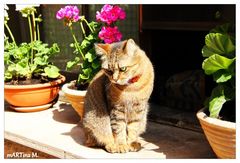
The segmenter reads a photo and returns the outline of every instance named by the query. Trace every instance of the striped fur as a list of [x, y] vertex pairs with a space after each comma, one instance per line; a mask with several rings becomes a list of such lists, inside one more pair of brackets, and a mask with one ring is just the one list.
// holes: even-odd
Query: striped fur
[[153, 88], [154, 74], [153, 67], [150, 61], [143, 51], [136, 45], [132, 39], [129, 40], [111, 44], [97, 44], [95, 47], [97, 54], [101, 56], [102, 64], [102, 69], [94, 78], [90, 84], [86, 95], [84, 108], [85, 112], [83, 118], [83, 124], [86, 135], [86, 146], [100, 146], [105, 147], [106, 150], [111, 153], [124, 153], [130, 151], [137, 151], [141, 149], [141, 145], [138, 141], [139, 135], [145, 131], [147, 121], [148, 105], [148, 101], [152, 92]]

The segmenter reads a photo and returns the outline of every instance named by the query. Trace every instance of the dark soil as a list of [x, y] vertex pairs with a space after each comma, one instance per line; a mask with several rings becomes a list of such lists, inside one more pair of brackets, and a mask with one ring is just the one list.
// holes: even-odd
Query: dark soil
[[6, 85], [26, 85], [39, 84], [48, 83], [48, 82], [56, 80], [57, 79], [46, 79], [34, 77], [35, 78], [30, 79], [20, 78], [22, 79], [14, 80], [14, 79], [8, 82], [5, 82]]
[[76, 84], [76, 80], [72, 81], [73, 84], [70, 86], [72, 87], [68, 87], [71, 89], [76, 90], [87, 90], [89, 84], [83, 84], [85, 85], [81, 84]]

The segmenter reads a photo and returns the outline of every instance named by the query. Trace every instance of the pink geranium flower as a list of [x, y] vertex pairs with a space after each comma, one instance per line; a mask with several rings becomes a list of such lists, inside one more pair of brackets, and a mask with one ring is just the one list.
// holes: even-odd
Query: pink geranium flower
[[122, 35], [119, 31], [117, 26], [113, 27], [102, 27], [100, 33], [99, 31], [99, 35], [98, 35], [101, 40], [104, 40], [105, 43], [109, 43], [109, 44], [111, 43], [120, 41], [122, 37]]
[[101, 10], [101, 12], [97, 11], [96, 17], [97, 21], [101, 21], [108, 24], [109, 25], [118, 20], [124, 20], [126, 18], [126, 14], [124, 10], [118, 6], [116, 5], [114, 6], [107, 4], [106, 5], [105, 4]]
[[60, 19], [65, 19], [65, 20], [67, 23], [68, 24], [71, 22], [76, 22], [80, 19], [79, 12], [79, 8], [78, 10], [77, 6], [72, 6], [68, 5], [70, 6], [64, 6], [66, 7], [62, 8], [57, 12], [56, 17], [57, 19], [62, 20]]

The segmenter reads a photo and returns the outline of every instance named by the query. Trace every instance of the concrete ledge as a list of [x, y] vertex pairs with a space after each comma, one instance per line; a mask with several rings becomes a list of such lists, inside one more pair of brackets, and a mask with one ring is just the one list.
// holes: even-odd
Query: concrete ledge
[[78, 116], [69, 103], [58, 101], [52, 108], [43, 111], [30, 113], [23, 113], [12, 111], [6, 103], [5, 108], [5, 138], [12, 141], [46, 153], [59, 158], [162, 158], [216, 158], [204, 135], [202, 133], [175, 127], [168, 125], [164, 125], [152, 122], [148, 122], [148, 125], [146, 133], [142, 135], [141, 140], [143, 147], [139, 152], [131, 152], [124, 154], [111, 154], [102, 149], [96, 148], [89, 148], [82, 145], [85, 139]]

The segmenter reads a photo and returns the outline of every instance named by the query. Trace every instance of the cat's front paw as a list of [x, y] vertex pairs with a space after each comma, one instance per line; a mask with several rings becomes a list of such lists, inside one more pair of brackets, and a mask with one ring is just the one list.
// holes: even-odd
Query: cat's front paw
[[115, 144], [107, 144], [105, 147], [105, 149], [108, 150], [106, 151], [110, 153], [114, 153], [118, 152], [117, 148]]
[[105, 146], [105, 149], [110, 153], [125, 153], [129, 152], [129, 145], [125, 144], [118, 145], [114, 144], [109, 144]]
[[141, 144], [138, 142], [132, 142], [130, 145], [130, 149], [128, 149], [132, 152], [136, 152], [140, 150], [141, 148]]
[[118, 145], [117, 149], [118, 147], [118, 153], [125, 153], [129, 152], [129, 145], [125, 144], [120, 144], [122, 145]]

